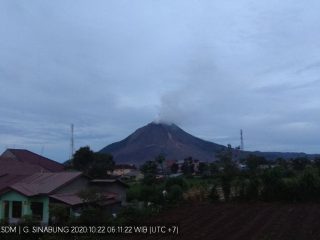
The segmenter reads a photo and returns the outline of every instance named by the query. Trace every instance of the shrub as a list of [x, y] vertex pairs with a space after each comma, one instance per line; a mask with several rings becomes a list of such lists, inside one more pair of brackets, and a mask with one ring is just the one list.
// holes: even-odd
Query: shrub
[[301, 199], [302, 200], [306, 201], [310, 201], [314, 200], [315, 201], [319, 200], [320, 194], [319, 195], [320, 187], [320, 181], [319, 176], [317, 170], [313, 168], [308, 166], [298, 178], [299, 186], [299, 192]]
[[173, 186], [176, 185], [180, 186], [182, 190], [186, 190], [188, 186], [186, 180], [184, 178], [178, 177], [173, 177], [175, 178], [171, 178], [167, 179], [167, 180], [165, 184], [166, 189], [168, 189]]
[[103, 223], [108, 222], [109, 219], [107, 214], [105, 212], [98, 208], [94, 208], [91, 207], [84, 209], [81, 214], [80, 217], [75, 220], [77, 224], [78, 223], [88, 225], [102, 224]]
[[274, 169], [269, 169], [265, 170], [261, 177], [262, 183], [262, 190], [261, 194], [262, 200], [267, 201], [281, 200], [282, 198], [282, 192], [284, 188], [282, 178], [284, 174], [283, 169], [281, 168], [272, 168]]
[[138, 200], [140, 198], [141, 192], [141, 186], [140, 184], [136, 184], [131, 186], [130, 187], [127, 191], [126, 196], [127, 201], [130, 202], [134, 200]]
[[139, 208], [135, 207], [126, 207], [122, 208], [118, 215], [116, 219], [113, 220], [115, 224], [121, 224], [119, 225], [128, 224], [133, 224], [140, 223], [144, 220], [159, 213], [160, 209], [158, 205], [152, 205], [148, 207]]
[[256, 177], [251, 177], [250, 179], [249, 177], [247, 184], [245, 194], [245, 199], [250, 200], [255, 200], [259, 198], [260, 186], [260, 182], [258, 178]]
[[221, 178], [221, 184], [224, 197], [225, 201], [229, 201], [231, 192], [231, 180], [228, 176], [224, 176], [224, 174]]
[[183, 198], [187, 201], [192, 202], [202, 202], [208, 199], [208, 192], [205, 188], [201, 187], [193, 187], [188, 190], [188, 191], [183, 194]]
[[57, 223], [61, 224], [65, 224], [68, 221], [70, 213], [69, 214], [69, 210], [66, 206], [57, 204], [50, 204], [50, 213], [51, 219], [53, 224]]
[[283, 182], [283, 186], [282, 191], [280, 195], [281, 196], [281, 200], [285, 201], [294, 202], [301, 201], [301, 196], [299, 192], [299, 182], [297, 178], [296, 177], [294, 178], [286, 178], [282, 180]]
[[214, 184], [214, 186], [212, 186], [209, 192], [208, 197], [211, 202], [218, 202], [220, 199], [220, 197], [217, 190], [217, 188]]
[[33, 215], [23, 215], [19, 222], [19, 224], [30, 226], [35, 225], [39, 225], [40, 223], [40, 221], [36, 220], [31, 216]]
[[146, 202], [152, 202], [158, 204], [162, 204], [164, 201], [164, 197], [163, 197], [161, 188], [157, 186], [142, 185], [141, 188], [141, 190], [139, 200]]
[[168, 199], [169, 203], [173, 203], [174, 204], [180, 202], [183, 198], [183, 191], [180, 185], [173, 185], [169, 188], [168, 195]]

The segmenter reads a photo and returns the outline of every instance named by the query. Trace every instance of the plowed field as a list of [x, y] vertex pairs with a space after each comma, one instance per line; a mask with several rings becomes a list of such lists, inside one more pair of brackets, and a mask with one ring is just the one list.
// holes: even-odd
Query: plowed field
[[[196, 239], [211, 240], [217, 239], [230, 240], [248, 240], [252, 239], [271, 240], [305, 240], [320, 239], [320, 204], [292, 204], [270, 203], [253, 203], [239, 204], [231, 203], [225, 204], [216, 204], [189, 205], [170, 210], [156, 218], [153, 222], [166, 223], [178, 223], [180, 226], [180, 236], [173, 239], [181, 239], [192, 240]], [[172, 239], [172, 237], [166, 236], [148, 236], [148, 239]]]

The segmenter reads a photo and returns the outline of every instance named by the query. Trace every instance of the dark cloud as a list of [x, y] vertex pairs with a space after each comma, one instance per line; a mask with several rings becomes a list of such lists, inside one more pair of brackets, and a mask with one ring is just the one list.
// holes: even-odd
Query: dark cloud
[[320, 118], [319, 82], [320, 42], [319, 14], [320, 4], [316, 1], [301, 2], [297, 0], [239, 1], [179, 0], [175, 1], [136, 1], [122, 0], [89, 2], [84, 0], [31, 1], [2, 0], [0, 4], [0, 150], [9, 147], [21, 147], [30, 149], [61, 161], [69, 156], [70, 123], [75, 123], [76, 147], [88, 145], [97, 150], [114, 141], [120, 140], [135, 129], [153, 120], [175, 122], [194, 135], [225, 144], [239, 145], [239, 129], [244, 129], [245, 145], [248, 150], [266, 150], [319, 152], [316, 142], [320, 132], [318, 125]]

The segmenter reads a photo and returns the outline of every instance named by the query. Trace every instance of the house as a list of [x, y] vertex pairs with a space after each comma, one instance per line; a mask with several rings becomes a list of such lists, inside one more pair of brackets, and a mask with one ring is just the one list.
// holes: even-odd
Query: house
[[[36, 173], [52, 172], [63, 171], [65, 166], [59, 163], [39, 155], [30, 151], [22, 149], [7, 149], [0, 157], [0, 191], [32, 175]], [[1, 208], [0, 211], [1, 214]]]
[[49, 212], [50, 205], [59, 204], [64, 206], [69, 209], [71, 215], [77, 213], [81, 212], [81, 208], [86, 204], [79, 196], [79, 192], [94, 187], [99, 188], [103, 194], [103, 198], [97, 204], [113, 210], [118, 209], [121, 205], [125, 203], [126, 191], [127, 185], [118, 180], [92, 180], [84, 175], [80, 172], [58, 172], [54, 173], [37, 173], [8, 185], [0, 190], [0, 219], [8, 219], [9, 223], [17, 223], [25, 215], [29, 215], [43, 224], [48, 224], [50, 219]]
[[28, 177], [22, 179], [1, 189], [0, 190], [0, 219], [8, 219], [9, 223], [16, 223], [25, 215], [31, 215], [39, 220], [43, 224], [47, 224], [49, 221], [49, 206], [50, 196], [55, 194], [58, 189], [72, 182], [82, 174], [78, 172], [69, 173], [64, 171], [60, 173], [35, 173]]
[[[16, 163], [20, 163], [26, 165], [30, 165], [38, 169], [39, 170], [46, 172], [60, 172], [65, 170], [63, 164], [57, 162], [40, 155], [39, 155], [28, 150], [22, 149], [7, 149], [0, 157], [3, 159], [10, 159], [16, 162]], [[2, 165], [0, 161], [0, 166], [4, 165], [3, 164]]]
[[0, 157], [0, 191], [36, 173], [52, 172], [63, 171], [65, 166], [59, 163], [24, 149], [7, 149]]
[[117, 166], [116, 164], [112, 172], [108, 173], [111, 175], [118, 177], [120, 177], [134, 170], [136, 170], [136, 169], [135, 165], [129, 164], [118, 164]]
[[120, 179], [125, 180], [134, 180], [138, 181], [143, 179], [144, 175], [143, 174], [140, 170], [134, 169], [128, 172], [129, 173], [123, 174], [120, 178]]
[[[125, 204], [127, 185], [119, 180], [111, 179], [104, 180], [92, 179], [84, 175], [80, 172], [66, 172], [63, 165], [59, 163], [24, 149], [7, 149], [0, 157], [0, 220], [6, 219], [11, 223], [18, 223], [24, 215], [29, 215], [43, 224], [48, 224], [50, 219], [49, 211], [49, 207], [53, 205], [59, 205], [69, 209], [71, 215], [78, 215], [86, 204], [96, 204], [105, 210], [112, 212], [116, 211], [121, 205]], [[86, 202], [78, 196], [80, 191], [95, 188], [101, 191], [101, 197], [98, 202]]]
[[109, 172], [109, 174], [115, 177], [117, 177], [124, 180], [141, 180], [143, 177], [143, 175], [140, 170], [139, 170], [134, 166], [136, 165], [126, 164], [120, 164], [115, 166], [112, 172]]
[[122, 206], [126, 204], [126, 191], [128, 187], [128, 185], [120, 180], [118, 179], [94, 179], [90, 181], [91, 186], [93, 186], [98, 189], [99, 189], [100, 192], [104, 192], [116, 194], [116, 195], [115, 199], [121, 202]]

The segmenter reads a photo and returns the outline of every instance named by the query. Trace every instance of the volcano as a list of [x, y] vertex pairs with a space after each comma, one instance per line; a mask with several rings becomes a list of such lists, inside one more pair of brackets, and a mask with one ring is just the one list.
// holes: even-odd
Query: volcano
[[152, 122], [143, 127], [140, 128], [126, 138], [121, 141], [111, 144], [99, 151], [102, 153], [111, 153], [114, 157], [115, 163], [132, 163], [138, 165], [140, 165], [149, 160], [154, 160], [154, 158], [160, 154], [164, 155], [167, 160], [182, 160], [189, 156], [202, 161], [214, 161], [216, 153], [221, 151], [226, 148], [225, 146], [200, 139], [186, 132], [174, 124], [158, 123]]
[[[113, 143], [100, 150], [101, 153], [108, 153], [112, 154], [116, 163], [128, 163], [135, 164], [139, 166], [149, 160], [153, 160], [160, 154], [164, 155], [167, 160], [182, 160], [188, 157], [192, 157], [201, 161], [208, 162], [214, 161], [216, 154], [226, 149], [228, 147], [200, 139], [186, 132], [174, 124], [158, 123], [152, 122], [143, 127], [140, 128], [126, 138], [121, 141]], [[264, 157], [268, 160], [274, 160], [278, 158], [289, 159], [300, 157], [308, 158], [311, 159], [320, 158], [320, 154], [311, 154], [292, 152], [279, 152], [241, 151], [241, 157], [245, 157], [251, 154]], [[234, 156], [238, 155], [238, 150], [233, 149]]]

